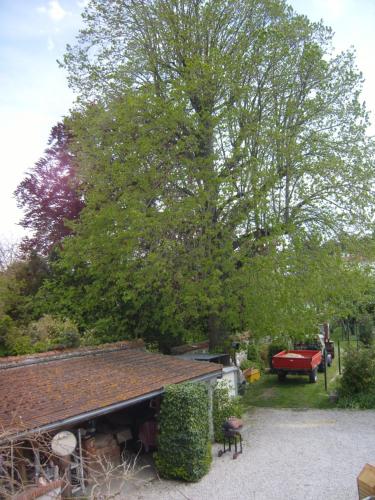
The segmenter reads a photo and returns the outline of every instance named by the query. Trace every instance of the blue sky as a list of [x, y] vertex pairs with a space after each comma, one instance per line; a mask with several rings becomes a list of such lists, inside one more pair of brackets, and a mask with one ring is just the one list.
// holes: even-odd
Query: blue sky
[[7, 241], [17, 239], [23, 234], [23, 230], [16, 224], [22, 214], [17, 208], [12, 193], [23, 178], [25, 173], [43, 153], [48, 139], [50, 129], [69, 109], [74, 97], [68, 88], [63, 70], [59, 68], [56, 61], [64, 52], [66, 43], [73, 42], [80, 25], [80, 13], [84, 4], [73, 0], [0, 0], [0, 131], [2, 158], [1, 167], [2, 177], [0, 185], [0, 238]]
[[[52, 126], [69, 110], [74, 98], [67, 85], [64, 71], [59, 68], [56, 61], [62, 57], [67, 43], [73, 43], [81, 23], [79, 17], [86, 0], [0, 0], [0, 131], [2, 159], [1, 167], [2, 175], [0, 186], [0, 239], [9, 241], [20, 238], [24, 232], [17, 224], [22, 214], [18, 211], [12, 193], [26, 172], [43, 153]], [[363, 97], [375, 118], [375, 70], [373, 62], [375, 47], [375, 0], [290, 0], [289, 2], [298, 12], [306, 14], [312, 21], [321, 19], [335, 31], [334, 44], [338, 51], [352, 46], [356, 46], [358, 65], [366, 79]]]

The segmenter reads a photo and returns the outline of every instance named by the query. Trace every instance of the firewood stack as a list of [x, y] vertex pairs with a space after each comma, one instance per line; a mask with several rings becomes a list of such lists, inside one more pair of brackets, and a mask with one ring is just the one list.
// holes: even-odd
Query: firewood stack
[[87, 471], [89, 475], [92, 472], [100, 472], [107, 468], [109, 462], [114, 466], [120, 465], [121, 461], [120, 447], [115, 438], [112, 434], [98, 434], [83, 441], [82, 445], [86, 464], [87, 462]]

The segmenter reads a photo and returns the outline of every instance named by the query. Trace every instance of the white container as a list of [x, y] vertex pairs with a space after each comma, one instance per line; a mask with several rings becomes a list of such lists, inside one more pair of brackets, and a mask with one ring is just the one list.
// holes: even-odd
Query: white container
[[229, 388], [229, 393], [230, 397], [234, 397], [238, 396], [239, 375], [239, 371], [238, 367], [234, 366], [229, 366], [227, 367], [223, 367], [222, 371], [223, 375], [222, 374], [222, 379], [219, 380], [218, 383], [222, 382], [227, 384]]

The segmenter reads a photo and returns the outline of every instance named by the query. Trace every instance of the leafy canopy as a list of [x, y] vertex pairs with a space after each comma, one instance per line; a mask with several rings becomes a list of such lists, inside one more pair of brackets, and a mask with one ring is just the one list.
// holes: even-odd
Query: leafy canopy
[[[154, 0], [105, 2], [92, 0], [84, 11], [84, 25], [74, 47], [68, 47], [63, 64], [68, 71], [70, 84], [78, 93], [78, 105], [68, 124], [77, 139], [75, 154], [86, 189], [86, 206], [74, 228], [75, 236], [66, 242], [61, 266], [69, 272], [73, 290], [76, 285], [75, 275], [83, 270], [87, 280], [85, 291], [95, 303], [103, 304], [107, 293], [112, 307], [104, 314], [120, 323], [127, 332], [164, 338], [209, 335], [212, 347], [229, 332], [250, 327], [259, 334], [306, 329], [329, 314], [341, 312], [357, 296], [362, 296], [366, 279], [354, 264], [342, 261], [339, 243], [345, 234], [365, 233], [371, 225], [373, 216], [372, 185], [374, 180], [373, 141], [367, 135], [368, 115], [359, 98], [362, 81], [351, 51], [331, 55], [331, 30], [296, 13], [281, 0]], [[347, 294], [347, 281], [353, 282], [353, 295]]]

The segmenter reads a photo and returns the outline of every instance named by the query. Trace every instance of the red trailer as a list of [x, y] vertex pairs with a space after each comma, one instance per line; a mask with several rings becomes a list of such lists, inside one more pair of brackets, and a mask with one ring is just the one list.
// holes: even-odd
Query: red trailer
[[279, 380], [285, 380], [286, 374], [296, 374], [300, 375], [304, 374], [309, 375], [309, 379], [311, 383], [315, 383], [317, 380], [317, 375], [318, 367], [322, 360], [322, 354], [320, 350], [290, 350], [286, 351], [282, 351], [272, 357], [272, 367], [277, 372]]

